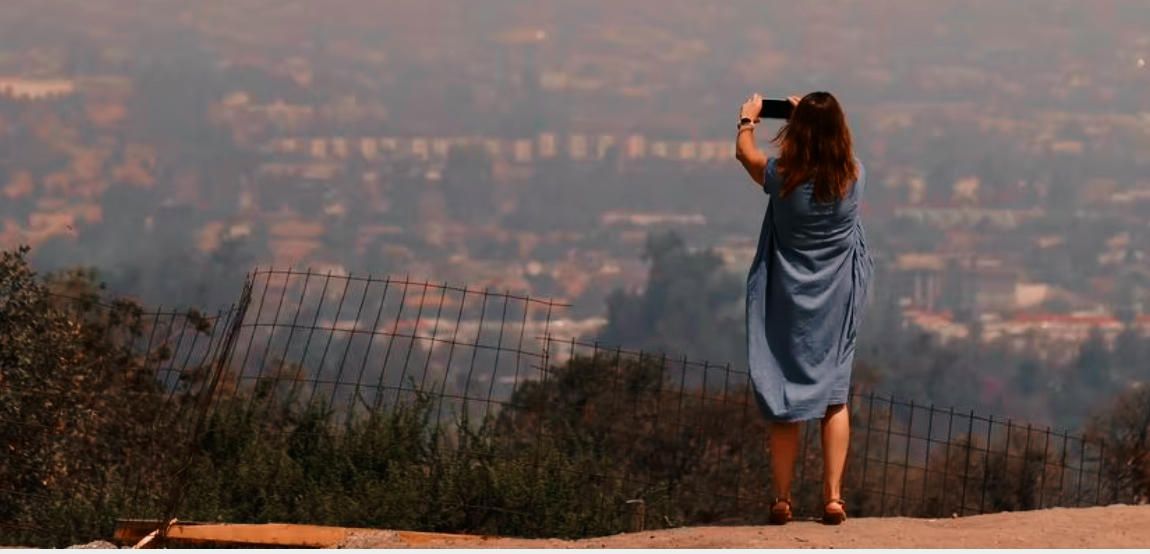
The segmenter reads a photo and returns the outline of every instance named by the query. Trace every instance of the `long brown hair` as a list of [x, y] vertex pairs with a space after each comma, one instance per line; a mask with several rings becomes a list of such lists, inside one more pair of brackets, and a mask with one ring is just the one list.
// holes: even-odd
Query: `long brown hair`
[[784, 197], [807, 181], [814, 184], [814, 199], [819, 202], [832, 202], [843, 199], [859, 175], [854, 159], [851, 134], [840, 105], [832, 93], [819, 91], [808, 94], [798, 103], [789, 119], [774, 138], [780, 153], [777, 163], [777, 170], [783, 181], [780, 193]]

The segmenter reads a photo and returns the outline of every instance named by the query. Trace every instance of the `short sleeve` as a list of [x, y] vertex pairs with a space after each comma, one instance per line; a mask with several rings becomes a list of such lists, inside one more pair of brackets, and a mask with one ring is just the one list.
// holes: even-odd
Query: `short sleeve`
[[867, 180], [866, 170], [862, 162], [858, 158], [854, 158], [858, 169], [858, 174], [855, 187], [856, 186], [860, 195], [865, 191]]
[[781, 186], [779, 182], [779, 178], [777, 168], [777, 158], [773, 157], [768, 159], [764, 173], [763, 189], [766, 194], [770, 195], [774, 195], [779, 191]]

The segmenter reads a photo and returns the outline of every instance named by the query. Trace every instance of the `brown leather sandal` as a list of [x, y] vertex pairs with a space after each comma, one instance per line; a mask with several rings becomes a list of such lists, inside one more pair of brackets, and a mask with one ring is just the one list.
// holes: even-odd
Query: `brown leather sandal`
[[770, 512], [769, 521], [770, 525], [783, 525], [792, 520], [791, 500], [783, 498], [776, 498], [772, 503]]
[[[847, 518], [845, 510], [846, 503], [841, 499], [835, 498], [827, 501], [824, 510], [822, 520], [823, 523], [829, 525], [837, 525], [843, 523]], [[837, 510], [829, 509], [832, 504], [837, 504], [840, 508]]]

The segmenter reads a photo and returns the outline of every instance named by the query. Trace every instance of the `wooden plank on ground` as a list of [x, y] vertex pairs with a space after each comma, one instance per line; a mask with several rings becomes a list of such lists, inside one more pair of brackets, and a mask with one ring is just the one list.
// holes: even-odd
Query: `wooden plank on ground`
[[[337, 546], [345, 542], [352, 532], [377, 532], [376, 530], [297, 524], [231, 524], [175, 521], [168, 527], [165, 541], [170, 544], [202, 545], [211, 544], [236, 546], [299, 547], [326, 548]], [[119, 520], [115, 533], [115, 540], [123, 544], [136, 544], [161, 528], [161, 522], [154, 520]], [[481, 538], [476, 536], [406, 531], [397, 531], [394, 536], [408, 546], [416, 546]]]
[[195, 544], [214, 543], [242, 546], [288, 546], [324, 548], [337, 546], [346, 539], [348, 532], [345, 528], [308, 525], [280, 524], [218, 524], [184, 525], [178, 523], [169, 528], [166, 539], [171, 542]]

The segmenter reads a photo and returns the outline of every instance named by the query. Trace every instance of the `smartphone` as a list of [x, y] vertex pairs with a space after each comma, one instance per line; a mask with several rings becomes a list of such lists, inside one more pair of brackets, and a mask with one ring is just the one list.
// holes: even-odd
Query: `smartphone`
[[761, 118], [773, 119], [789, 119], [793, 106], [789, 100], [764, 99], [762, 102], [762, 108], [759, 114]]

